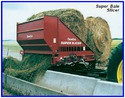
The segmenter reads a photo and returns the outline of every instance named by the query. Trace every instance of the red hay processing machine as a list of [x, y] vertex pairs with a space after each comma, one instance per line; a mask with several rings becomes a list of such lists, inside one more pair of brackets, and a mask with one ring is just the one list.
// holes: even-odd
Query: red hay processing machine
[[[86, 74], [87, 76], [102, 77], [106, 77], [106, 73], [107, 75], [107, 80], [117, 82], [122, 83], [122, 43], [117, 46], [110, 57], [109, 61], [107, 65], [107, 70], [108, 71], [95, 69], [95, 63], [94, 52], [72, 31], [57, 17], [49, 16], [44, 16], [43, 18], [30, 21], [18, 24], [17, 25], [17, 41], [19, 44], [23, 49], [23, 53], [26, 54], [34, 54], [51, 55], [51, 61], [50, 61], [53, 66], [54, 70], [58, 68], [56, 67], [64, 68], [64, 66], [69, 69], [71, 69], [70, 72], [76, 71], [76, 72], [81, 74], [79, 71], [79, 67], [82, 71], [82, 76], [83, 74], [83, 70], [81, 69], [84, 69], [84, 75], [86, 70], [87, 73]], [[77, 69], [78, 71], [75, 70]]]
[[86, 66], [86, 67], [90, 67], [94, 68], [94, 64], [93, 64], [95, 61], [94, 54], [92, 50], [77, 36], [57, 17], [49, 16], [44, 16], [44, 18], [38, 19], [31, 21], [26, 22], [18, 24], [17, 25], [17, 40], [21, 47], [23, 48], [24, 52], [24, 53], [41, 54], [52, 55], [52, 58], [51, 63], [58, 66], [61, 65], [69, 65], [73, 66], [77, 64], [82, 64]]

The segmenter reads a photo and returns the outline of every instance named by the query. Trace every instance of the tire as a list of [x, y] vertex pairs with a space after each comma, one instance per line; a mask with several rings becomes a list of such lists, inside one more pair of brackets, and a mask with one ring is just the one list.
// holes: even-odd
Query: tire
[[[121, 43], [116, 47], [115, 47], [109, 58], [109, 60], [107, 66], [107, 75], [106, 79], [109, 81], [115, 82], [122, 83], [122, 43]], [[121, 77], [119, 80], [120, 75]]]

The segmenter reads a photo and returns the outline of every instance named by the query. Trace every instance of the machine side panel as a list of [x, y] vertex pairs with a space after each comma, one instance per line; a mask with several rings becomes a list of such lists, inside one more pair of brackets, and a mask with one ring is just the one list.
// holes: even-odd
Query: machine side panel
[[46, 43], [44, 35], [44, 18], [40, 19], [39, 19], [23, 23], [19, 24], [17, 24], [17, 40], [21, 47], [23, 48], [24, 52], [24, 53], [28, 53], [43, 54], [52, 54], [52, 51], [48, 44]]
[[57, 33], [58, 31], [58, 27], [57, 22], [58, 24], [58, 18], [56, 17], [44, 16], [44, 36], [45, 40], [48, 45], [52, 50], [53, 53], [56, 53], [57, 51], [58, 41], [58, 37]]
[[59, 19], [59, 25], [58, 23], [59, 27], [59, 46], [87, 46], [82, 42], [80, 42], [82, 41], [78, 39], [71, 31], [72, 30], [69, 30]]
[[42, 39], [44, 38], [44, 31], [42, 30], [38, 30], [40, 31], [36, 31], [24, 33], [18, 33], [18, 41], [21, 40], [25, 40], [23, 41], [27, 40], [31, 40]]
[[44, 25], [43, 22], [44, 24], [44, 19], [39, 20], [41, 19], [37, 20], [36, 20], [29, 22], [18, 24], [17, 31], [17, 33], [19, 33], [31, 31], [42, 29], [44, 29]]

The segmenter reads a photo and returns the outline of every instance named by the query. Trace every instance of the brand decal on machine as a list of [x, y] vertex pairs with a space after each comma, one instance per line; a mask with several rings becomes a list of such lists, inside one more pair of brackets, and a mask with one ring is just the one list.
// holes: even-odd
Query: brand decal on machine
[[28, 35], [25, 37], [30, 38], [34, 37], [32, 36], [34, 35]]
[[71, 42], [61, 41], [61, 44], [64, 45], [71, 45], [69, 44], [75, 45], [79, 45], [83, 43], [79, 42]]
[[76, 38], [67, 38], [68, 41], [76, 41]]
[[61, 41], [61, 44], [64, 45], [78, 45], [83, 44], [81, 42], [77, 42], [76, 39], [77, 38], [67, 38], [67, 41]]

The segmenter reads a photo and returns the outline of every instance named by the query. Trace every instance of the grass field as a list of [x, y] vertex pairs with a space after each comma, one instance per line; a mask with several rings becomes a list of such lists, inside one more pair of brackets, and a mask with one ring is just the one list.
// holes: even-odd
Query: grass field
[[6, 50], [8, 49], [12, 51], [18, 51], [22, 50], [22, 49], [16, 41], [3, 41], [3, 47], [4, 45], [3, 49]]
[[9, 49], [8, 56], [11, 56], [18, 59], [19, 60], [23, 59], [22, 58], [21, 53], [20, 55], [20, 50], [22, 50], [22, 49], [16, 41], [3, 41], [3, 56], [6, 57], [7, 56], [7, 52]]
[[121, 40], [112, 40], [111, 47], [111, 51], [119, 44], [123, 41]]

